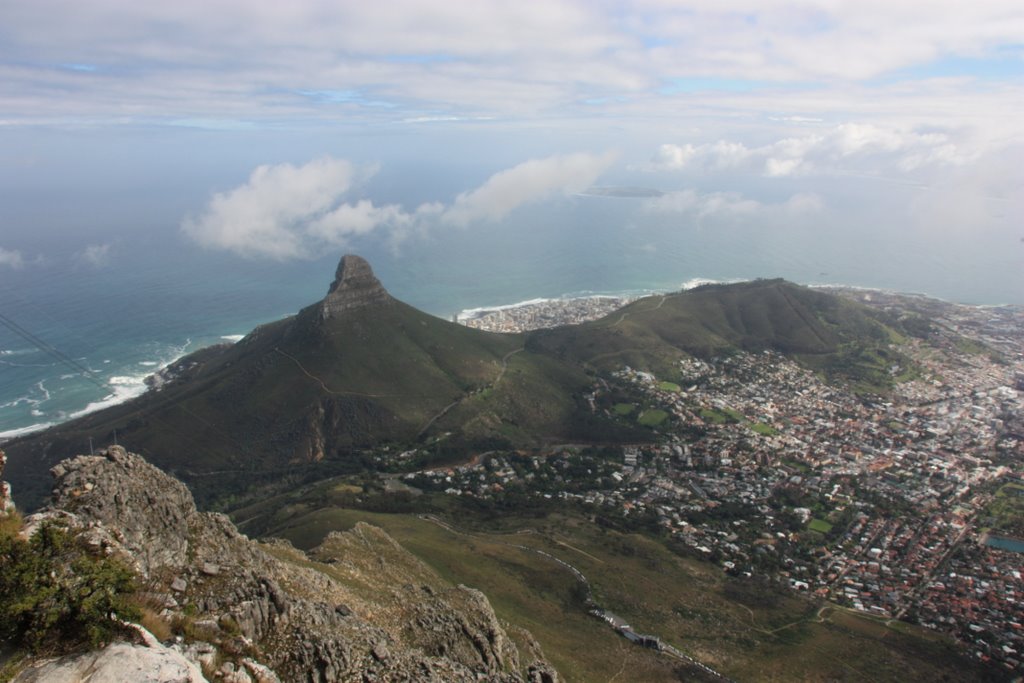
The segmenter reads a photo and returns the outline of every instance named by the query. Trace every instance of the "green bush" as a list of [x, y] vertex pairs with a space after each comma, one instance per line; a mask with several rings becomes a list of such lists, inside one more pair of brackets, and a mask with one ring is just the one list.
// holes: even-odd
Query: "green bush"
[[140, 616], [137, 608], [128, 601], [134, 591], [135, 574], [116, 559], [95, 555], [65, 529], [53, 524], [44, 524], [27, 542], [12, 533], [0, 534], [0, 638], [20, 645], [33, 652], [52, 654], [99, 646], [128, 631], [119, 620], [136, 620]]

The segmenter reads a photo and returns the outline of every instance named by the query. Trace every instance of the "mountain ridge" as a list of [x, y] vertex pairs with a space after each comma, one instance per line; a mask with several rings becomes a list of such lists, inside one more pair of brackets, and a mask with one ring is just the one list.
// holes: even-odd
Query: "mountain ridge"
[[[33, 508], [47, 491], [46, 469], [90, 444], [127, 443], [158, 466], [182, 478], [202, 501], [287, 477], [323, 477], [364, 468], [363, 450], [418, 444], [432, 450], [435, 459], [465, 458], [499, 444], [531, 447], [552, 442], [625, 442], [644, 438], [641, 428], [603, 419], [585, 399], [597, 378], [624, 365], [655, 371], [671, 380], [680, 359], [742, 349], [772, 348], [791, 355], [840, 381], [848, 373], [881, 372], [891, 331], [852, 303], [776, 279], [698, 289], [641, 299], [604, 318], [584, 324], [518, 334], [484, 332], [430, 316], [390, 296], [362, 257], [344, 255], [325, 297], [288, 318], [262, 325], [234, 345], [201, 350], [179, 361], [158, 388], [134, 400], [8, 443], [9, 472], [23, 507]], [[875, 349], [866, 362], [852, 356], [870, 346]]]

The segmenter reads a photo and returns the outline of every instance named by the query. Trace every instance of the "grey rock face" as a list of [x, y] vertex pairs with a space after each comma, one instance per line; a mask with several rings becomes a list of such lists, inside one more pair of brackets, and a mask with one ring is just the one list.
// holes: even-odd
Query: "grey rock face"
[[158, 645], [144, 646], [125, 643], [113, 643], [100, 650], [41, 663], [22, 672], [14, 679], [13, 683], [94, 683], [121, 681], [137, 683], [207, 683], [201, 671], [177, 651]]
[[[482, 593], [463, 587], [450, 587], [382, 530], [360, 523], [350, 531], [330, 534], [324, 545], [307, 556], [282, 540], [260, 545], [239, 533], [226, 515], [198, 512], [185, 486], [122, 448], [113, 447], [95, 456], [80, 456], [55, 466], [54, 505], [37, 517], [60, 520], [95, 541], [99, 550], [127, 554], [149, 578], [147, 588], [167, 619], [189, 620], [191, 637], [212, 648], [233, 668], [219, 679], [273, 683], [275, 679], [319, 683], [339, 681], [489, 681], [506, 683], [537, 680], [537, 672], [551, 670], [538, 651], [528, 653], [532, 663], [527, 667]], [[160, 680], [131, 675], [119, 678], [24, 679], [18, 683], [54, 683], [65, 680], [193, 681], [170, 674]], [[213, 660], [210, 652], [194, 650], [193, 661]]]
[[143, 573], [149, 575], [155, 567], [181, 568], [188, 564], [189, 538], [189, 520], [197, 514], [192, 495], [182, 483], [168, 476], [137, 455], [127, 453], [123, 447], [113, 446], [92, 456], [81, 456], [61, 462], [50, 470], [56, 479], [51, 508], [67, 511], [84, 520], [97, 523], [114, 532], [121, 546], [129, 553]]
[[4, 470], [6, 463], [6, 456], [2, 450], [0, 450], [0, 515], [9, 514], [15, 510], [14, 502], [11, 496], [11, 490], [10, 486], [7, 482], [2, 480]]
[[395, 302], [375, 276], [368, 262], [359, 256], [345, 255], [341, 260], [337, 269], [335, 279], [321, 305], [321, 313], [323, 320], [335, 317], [348, 311], [372, 305], [388, 305]]

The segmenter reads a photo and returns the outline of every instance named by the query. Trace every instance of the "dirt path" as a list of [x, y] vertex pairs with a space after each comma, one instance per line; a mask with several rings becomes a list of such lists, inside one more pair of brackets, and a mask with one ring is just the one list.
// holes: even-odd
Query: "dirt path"
[[[464, 395], [446, 406], [437, 414], [432, 417], [418, 432], [417, 438], [420, 438], [432, 425], [465, 400], [477, 392], [471, 392]], [[514, 355], [524, 350], [524, 346], [508, 352], [501, 358], [501, 368], [498, 375], [493, 382], [484, 389], [493, 389], [498, 385], [505, 375], [508, 367], [508, 361]]]
[[[651, 311], [658, 310], [664, 303], [667, 297], [666, 295], [660, 295], [660, 299], [657, 304], [657, 305], [652, 308], [642, 310], [646, 311]], [[611, 325], [611, 327], [615, 327], [621, 324], [628, 316], [630, 312], [624, 312], [621, 316], [616, 322]]]

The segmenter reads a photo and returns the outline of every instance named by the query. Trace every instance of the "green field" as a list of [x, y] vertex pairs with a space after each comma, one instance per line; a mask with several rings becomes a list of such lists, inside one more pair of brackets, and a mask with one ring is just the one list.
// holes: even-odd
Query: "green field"
[[769, 425], [762, 423], [751, 423], [750, 428], [757, 433], [766, 436], [774, 436], [778, 434], [777, 430]]
[[809, 529], [823, 534], [827, 534], [832, 530], [833, 526], [831, 523], [821, 519], [815, 518], [807, 525]]
[[660, 390], [668, 392], [678, 393], [681, 391], [681, 387], [677, 384], [667, 381], [663, 381], [658, 384]]
[[645, 411], [639, 416], [638, 421], [641, 425], [652, 427], [657, 427], [666, 421], [668, 417], [668, 413], [666, 411], [659, 409], [651, 409]]
[[626, 403], [618, 403], [613, 406], [613, 411], [616, 415], [621, 416], [627, 416], [631, 414], [635, 410], [636, 406], [632, 404]]
[[700, 417], [706, 421], [715, 424], [737, 423], [743, 421], [743, 415], [734, 409], [726, 408], [721, 409], [711, 408], [705, 408], [700, 411]]
[[1012, 483], [1008, 483], [1000, 487], [986, 511], [986, 521], [991, 531], [1001, 533], [1020, 538], [1024, 538], [1024, 486]]

